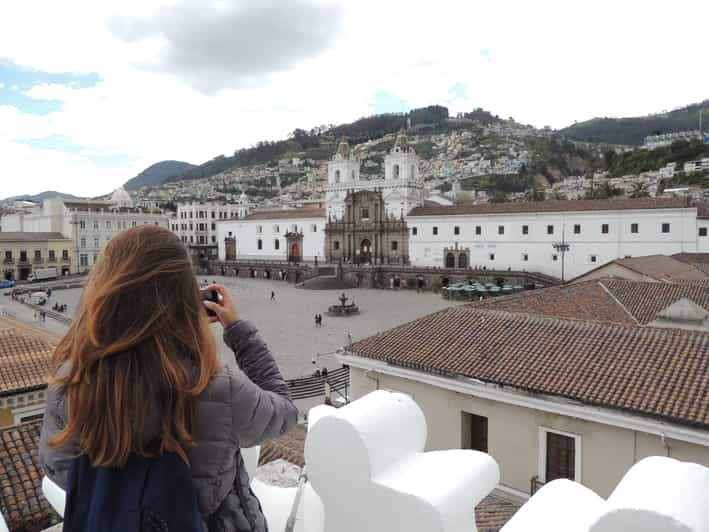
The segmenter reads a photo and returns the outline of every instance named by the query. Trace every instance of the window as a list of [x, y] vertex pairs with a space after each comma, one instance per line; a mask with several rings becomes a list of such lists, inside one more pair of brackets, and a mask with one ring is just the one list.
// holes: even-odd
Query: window
[[94, 237], [93, 242], [93, 246], [97, 248], [100, 244], [99, 243], [99, 237]]
[[[415, 236], [417, 235], [417, 227], [413, 227], [412, 230], [412, 235]], [[705, 235], [703, 236], [706, 236], [706, 228], [704, 228], [705, 230]], [[700, 235], [701, 237], [701, 232]]]
[[547, 483], [555, 479], [564, 478], [574, 481], [581, 482], [581, 436], [539, 427], [539, 467], [538, 474], [541, 481]]
[[494, 261], [495, 259], [495, 255], [494, 253], [490, 253], [489, 256], [489, 260]]
[[522, 261], [527, 262], [528, 260], [528, 255], [527, 253], [523, 253], [521, 257]]
[[132, 220], [131, 222], [131, 226], [134, 227], [138, 226], [137, 225], [137, 224], [136, 220]]
[[558, 254], [552, 254], [552, 261], [557, 261], [558, 259]]
[[601, 229], [601, 233], [604, 234], [608, 234], [609, 232], [609, 225], [607, 224], [602, 224]]
[[37, 260], [41, 260], [42, 256], [41, 255], [41, 250], [35, 250], [34, 253], [34, 259]]
[[68, 250], [62, 250], [62, 260], [69, 260], [69, 255]]
[[367, 208], [362, 208], [361, 211], [361, 218], [364, 219], [369, 219], [369, 209]]
[[80, 241], [80, 248], [86, 248], [86, 238], [81, 238]]
[[400, 168], [398, 164], [395, 164], [393, 168], [393, 175], [394, 179], [398, 179], [400, 175]]
[[391, 250], [393, 251], [397, 251], [398, 249], [398, 241], [392, 241], [391, 244]]
[[335, 170], [335, 183], [339, 183], [340, 181], [340, 170]]
[[554, 232], [554, 226], [552, 225], [547, 225], [546, 231], [548, 235], [552, 235]]
[[212, 243], [216, 243], [216, 236], [214, 235], [211, 236], [211, 241]]
[[256, 230], [256, 231], [258, 234], [262, 233], [262, 227], [261, 225], [257, 225]]
[[49, 260], [51, 261], [55, 261], [56, 257], [55, 252], [55, 250], [49, 250], [48, 252]]
[[338, 250], [340, 249], [340, 245], [339, 241], [334, 241], [334, 250]]
[[215, 217], [215, 211], [211, 211], [211, 218], [214, 219]]
[[458, 235], [460, 234], [460, 230], [459, 226], [455, 226], [454, 229], [454, 235]]
[[211, 229], [212, 231], [216, 230], [216, 225], [215, 223], [211, 223]]
[[233, 236], [233, 232], [231, 231], [229, 231], [228, 234], [229, 237], [232, 237]]
[[[19, 258], [20, 262], [26, 262], [28, 261], [27, 256], [27, 252], [26, 250], [22, 250], [21, 252], [20, 250], [20, 256]], [[82, 240], [84, 240], [83, 238]]]
[[93, 228], [94, 230], [98, 230], [99, 228], [99, 224], [98, 220], [94, 220], [93, 223]]
[[446, 254], [445, 261], [445, 267], [448, 268], [455, 268], [455, 255], [450, 252]]
[[464, 449], [469, 449], [487, 453], [488, 451], [488, 418], [465, 412], [462, 412], [462, 436], [461, 447]]
[[5, 251], [5, 261], [12, 261], [12, 251]]
[[80, 266], [85, 267], [89, 266], [88, 265], [88, 255], [86, 254], [80, 254], [79, 258], [80, 260]]
[[706, 237], [707, 235], [707, 227], [700, 227], [698, 231], [698, 235], [701, 237]]
[[631, 226], [631, 233], [636, 234], [638, 233], [639, 227], [637, 223], [632, 223]]
[[661, 227], [662, 233], [670, 233], [670, 223], [662, 223], [662, 229]]
[[274, 248], [275, 250], [279, 250], [280, 248], [280, 243], [279, 239], [275, 239], [274, 242]]
[[436, 226], [435, 225], [432, 229], [432, 233], [434, 236], [438, 234], [438, 227]]
[[317, 232], [317, 224], [311, 224], [311, 232]]
[[110, 220], [106, 220], [105, 227], [106, 225], [106, 229], [111, 229], [111, 222]]
[[504, 235], [505, 229], [506, 228], [502, 225], [499, 225], [498, 228], [498, 234], [500, 235]]
[[79, 221], [79, 225], [80, 229], [85, 229], [86, 227], [86, 222], [84, 220], [80, 220], [82, 221]]
[[275, 233], [279, 233], [280, 229], [278, 224], [277, 224], [273, 226], [273, 232]]
[[482, 227], [480, 226], [476, 226], [475, 229], [475, 235], [481, 235], [482, 231]]
[[263, 240], [259, 239], [257, 241], [257, 248], [258, 250], [262, 250], [262, 241]]
[[581, 232], [581, 228], [580, 224], [575, 224], [573, 228], [573, 233], [576, 234], [580, 234]]
[[589, 261], [592, 263], [597, 263], [597, 255], [590, 255], [589, 257]]
[[522, 228], [522, 234], [524, 235], [528, 235], [529, 233], [529, 229], [528, 225], [523, 225]]

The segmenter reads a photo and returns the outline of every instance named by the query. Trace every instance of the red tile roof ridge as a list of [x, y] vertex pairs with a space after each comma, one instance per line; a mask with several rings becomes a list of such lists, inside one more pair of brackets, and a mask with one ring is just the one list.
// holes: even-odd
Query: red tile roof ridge
[[629, 317], [631, 319], [638, 325], [641, 325], [640, 322], [629, 310], [612, 292], [604, 283], [607, 279], [603, 278], [597, 280], [598, 285], [602, 288]]

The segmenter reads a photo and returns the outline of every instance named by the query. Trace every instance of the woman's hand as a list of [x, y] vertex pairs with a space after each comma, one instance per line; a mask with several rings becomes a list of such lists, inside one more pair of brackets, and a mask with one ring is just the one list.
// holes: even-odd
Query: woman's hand
[[227, 289], [223, 285], [217, 284], [211, 284], [205, 290], [215, 290], [219, 295], [219, 303], [215, 303], [211, 301], [203, 301], [206, 308], [213, 311], [217, 316], [209, 316], [210, 324], [219, 321], [225, 328], [235, 322], [240, 320], [240, 316], [231, 296]]

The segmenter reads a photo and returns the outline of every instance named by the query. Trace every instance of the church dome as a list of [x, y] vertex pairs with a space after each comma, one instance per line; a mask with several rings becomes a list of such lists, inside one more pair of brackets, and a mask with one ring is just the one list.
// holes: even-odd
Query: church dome
[[111, 196], [110, 201], [114, 203], [118, 207], [133, 207], [133, 201], [127, 191], [122, 187], [120, 187], [114, 191]]

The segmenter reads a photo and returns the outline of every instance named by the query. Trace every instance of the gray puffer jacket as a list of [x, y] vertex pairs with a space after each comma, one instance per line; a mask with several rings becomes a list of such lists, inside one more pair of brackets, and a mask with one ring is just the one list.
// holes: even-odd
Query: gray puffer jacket
[[[290, 399], [287, 386], [271, 353], [253, 325], [242, 319], [224, 330], [224, 340], [235, 353], [240, 370], [226, 368], [214, 377], [208, 387], [198, 398], [196, 410], [195, 447], [187, 450], [200, 509], [206, 528], [211, 532], [266, 532], [268, 528], [258, 500], [250, 489], [248, 476], [239, 447], [250, 447], [288, 432], [297, 422], [297, 410]], [[49, 386], [46, 409], [40, 442], [39, 457], [44, 470], [52, 480], [65, 489], [70, 461], [79, 453], [78, 441], [62, 449], [49, 448], [47, 442], [65, 426], [68, 417], [63, 387]], [[159, 416], [157, 412], [148, 416], [144, 440], [148, 441], [158, 434]]]

